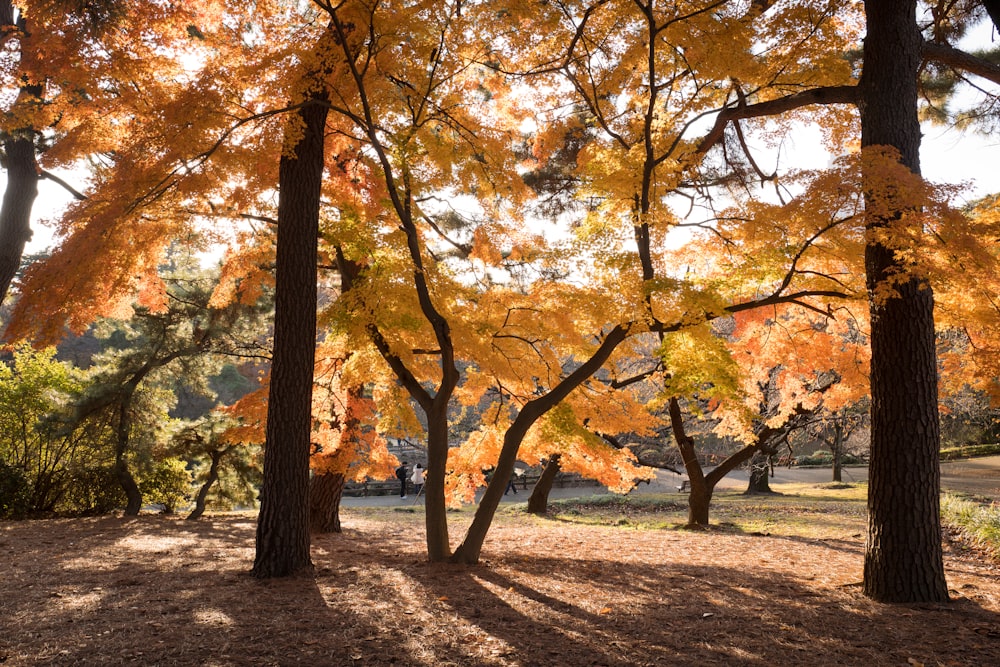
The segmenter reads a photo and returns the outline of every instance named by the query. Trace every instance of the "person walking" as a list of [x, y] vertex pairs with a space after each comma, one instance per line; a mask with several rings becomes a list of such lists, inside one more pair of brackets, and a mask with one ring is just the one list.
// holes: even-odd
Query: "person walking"
[[402, 461], [401, 465], [396, 469], [395, 473], [397, 478], [400, 482], [400, 498], [403, 499], [407, 498], [407, 490], [408, 474], [407, 461]]

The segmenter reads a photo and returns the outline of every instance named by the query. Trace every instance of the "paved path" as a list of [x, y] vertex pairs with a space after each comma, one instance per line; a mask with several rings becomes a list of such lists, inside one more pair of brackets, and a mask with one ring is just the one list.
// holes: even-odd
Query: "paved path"
[[[1000, 456], [994, 456], [957, 461], [942, 462], [942, 489], [972, 494], [1000, 502]], [[830, 482], [833, 478], [831, 468], [789, 468], [777, 467], [771, 483], [793, 482], [818, 483]], [[423, 504], [423, 497], [417, 498], [411, 495], [406, 499], [401, 499], [397, 496], [386, 496], [362, 498], [346, 497], [342, 498], [342, 506], [348, 507], [363, 506], [382, 506], [415, 507]], [[676, 493], [683, 477], [666, 471], [660, 471], [656, 479], [649, 484], [640, 484], [633, 494], [658, 493]], [[596, 486], [579, 487], [554, 487], [550, 495], [551, 499], [568, 498], [609, 493], [604, 487]], [[734, 490], [746, 488], [748, 480], [746, 471], [738, 470], [732, 472], [717, 485], [717, 490]], [[844, 483], [867, 481], [868, 473], [867, 467], [849, 466], [842, 469]], [[519, 489], [517, 494], [504, 495], [503, 502], [526, 502], [530, 489], [524, 491]]]

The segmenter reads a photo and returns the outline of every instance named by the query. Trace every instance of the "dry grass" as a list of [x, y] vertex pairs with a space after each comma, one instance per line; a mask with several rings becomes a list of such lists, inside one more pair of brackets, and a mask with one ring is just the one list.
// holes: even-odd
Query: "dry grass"
[[[954, 601], [945, 605], [882, 605], [860, 595], [863, 520], [848, 513], [805, 536], [775, 532], [753, 535], [737, 527], [705, 532], [639, 529], [634, 525], [585, 525], [507, 512], [499, 516], [479, 567], [432, 565], [424, 561], [422, 516], [388, 509], [363, 509], [344, 512], [345, 533], [313, 538], [313, 575], [261, 582], [246, 575], [253, 558], [254, 520], [251, 515], [214, 515], [195, 523], [162, 516], [0, 523], [0, 661], [6, 665], [388, 665], [1000, 665], [1000, 584], [996, 564], [955, 542], [947, 545], [947, 574]], [[453, 515], [453, 534], [459, 536], [468, 514]]]

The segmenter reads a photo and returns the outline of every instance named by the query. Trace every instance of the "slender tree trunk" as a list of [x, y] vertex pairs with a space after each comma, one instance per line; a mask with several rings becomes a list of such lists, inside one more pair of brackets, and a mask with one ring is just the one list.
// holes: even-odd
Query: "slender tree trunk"
[[120, 399], [118, 406], [117, 427], [114, 472], [126, 496], [125, 516], [138, 516], [142, 506], [142, 494], [128, 466], [127, 457], [129, 446], [131, 423], [128, 415], [134, 390], [133, 385], [130, 392], [126, 386], [125, 393]]
[[[869, 515], [864, 574], [864, 592], [873, 599], [889, 602], [934, 602], [948, 600], [942, 557], [939, 509], [939, 431], [933, 310], [933, 294], [917, 275], [901, 283], [894, 281], [895, 294], [883, 297], [876, 290], [891, 277], [907, 270], [881, 236], [893, 225], [900, 225], [912, 203], [892, 202], [895, 209], [884, 218], [869, 216], [866, 270], [871, 312], [871, 358], [872, 432], [868, 506]], [[917, 78], [921, 60], [921, 37], [916, 23], [916, 0], [865, 0], [867, 34], [864, 44], [864, 65], [860, 82], [862, 149], [885, 145], [898, 150], [902, 165], [919, 175], [920, 128], [917, 116]], [[865, 172], [865, 192], [872, 210], [885, 205], [888, 187], [878, 185], [881, 174]]]
[[533, 488], [527, 504], [527, 512], [540, 515], [547, 514], [547, 502], [555, 479], [560, 469], [560, 454], [553, 454], [549, 458], [539, 478]]
[[286, 131], [289, 136], [298, 137], [293, 154], [282, 154], [279, 169], [279, 204], [278, 209], [274, 336], [260, 509], [256, 537], [256, 557], [251, 573], [258, 578], [287, 576], [311, 567], [309, 520], [309, 463], [312, 422], [311, 405], [315, 353], [317, 292], [316, 275], [319, 206], [324, 164], [324, 136], [328, 107], [325, 89], [311, 91], [308, 103], [300, 109]]
[[425, 523], [428, 557], [431, 562], [444, 562], [451, 556], [444, 483], [447, 467], [448, 437], [447, 401], [442, 401], [440, 394], [435, 400], [431, 409], [427, 411], [428, 423], [428, 463], [423, 490], [425, 498]]
[[211, 462], [206, 481], [200, 487], [195, 500], [195, 507], [187, 517], [187, 520], [197, 520], [202, 516], [205, 510], [207, 501], [207, 497], [211, 488], [219, 477], [218, 472], [222, 458], [227, 450], [214, 450], [209, 453]]
[[314, 474], [310, 482], [309, 492], [310, 514], [310, 528], [313, 533], [341, 533], [341, 526], [339, 509], [346, 478], [343, 473]]
[[833, 455], [832, 468], [832, 482], [842, 482], [842, 459], [844, 443], [844, 428], [839, 418], [834, 422], [834, 436], [831, 446], [831, 450]]

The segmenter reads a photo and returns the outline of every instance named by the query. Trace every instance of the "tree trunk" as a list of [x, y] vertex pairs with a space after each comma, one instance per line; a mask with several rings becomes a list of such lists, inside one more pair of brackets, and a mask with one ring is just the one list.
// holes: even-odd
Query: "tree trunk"
[[428, 553], [428, 557], [431, 562], [442, 562], [448, 560], [451, 555], [447, 516], [444, 482], [447, 469], [448, 441], [447, 401], [443, 401], [440, 394], [435, 400], [431, 409], [427, 411], [428, 423], [428, 462], [423, 490], [425, 499], [425, 525]]
[[503, 492], [513, 472], [519, 448], [530, 427], [542, 416], [557, 405], [572, 391], [600, 369], [620, 343], [628, 337], [628, 329], [617, 325], [606, 334], [598, 348], [590, 358], [585, 361], [547, 393], [526, 403], [506, 432], [493, 477], [487, 487], [463, 541], [455, 551], [450, 560], [457, 563], [477, 564], [484, 540], [503, 496]]
[[309, 520], [309, 464], [312, 423], [311, 404], [315, 353], [317, 293], [316, 274], [319, 207], [324, 163], [324, 136], [328, 107], [325, 87], [313, 92], [286, 129], [287, 135], [299, 137], [292, 155], [285, 153], [280, 160], [273, 348], [265, 442], [263, 479], [256, 537], [256, 554], [252, 575], [259, 578], [287, 576], [311, 567]]
[[[35, 130], [29, 126], [13, 131], [3, 142], [3, 160], [6, 171], [7, 181], [0, 210], [0, 305], [6, 298], [11, 282], [19, 270], [24, 248], [32, 236], [30, 221], [32, 209], [38, 193], [39, 170], [34, 145]], [[7, 31], [19, 30], [25, 32], [27, 28], [23, 10], [15, 23], [13, 3], [8, 0], [1, 0], [0, 5], [0, 29]], [[14, 107], [40, 103], [43, 92], [42, 86], [38, 84], [20, 86]], [[26, 59], [22, 53], [22, 64]]]
[[208, 494], [213, 484], [217, 481], [219, 476], [218, 471], [222, 457], [227, 450], [214, 450], [209, 453], [211, 459], [211, 463], [206, 481], [200, 488], [195, 500], [195, 507], [187, 517], [187, 520], [197, 520], [202, 516], [205, 510]]
[[[942, 557], [939, 509], [939, 437], [933, 309], [933, 294], [917, 275], [900, 284], [897, 277], [908, 269], [879, 235], [904, 218], [908, 202], [890, 202], [894, 208], [884, 219], [871, 214], [866, 222], [869, 231], [865, 262], [871, 314], [871, 459], [869, 471], [868, 530], [864, 570], [864, 594], [884, 602], [936, 602], [948, 600]], [[921, 60], [921, 36], [915, 22], [916, 0], [865, 0], [867, 34], [864, 44], [864, 66], [859, 86], [863, 149], [879, 146], [895, 147], [904, 166], [919, 175], [920, 128], [917, 116], [917, 78]], [[880, 173], [865, 173], [865, 194], [871, 211], [885, 205], [886, 186], [878, 186]], [[877, 288], [895, 274], [895, 295], [878, 296]]]
[[131, 424], [129, 417], [129, 410], [135, 387], [135, 382], [128, 384], [124, 389], [124, 394], [119, 400], [118, 409], [114, 472], [126, 496], [125, 516], [137, 516], [140, 512], [142, 505], [142, 494], [129, 468], [126, 456], [129, 446]]
[[346, 478], [343, 473], [327, 473], [314, 475], [310, 481], [309, 492], [310, 516], [310, 528], [313, 533], [341, 533], [341, 527], [339, 509]]
[[842, 459], [844, 443], [844, 429], [841, 421], [838, 417], [834, 424], [834, 434], [831, 446], [831, 451], [833, 456], [832, 465], [832, 482], [842, 482]]
[[24, 248], [32, 235], [30, 220], [33, 204], [37, 196], [38, 173], [33, 142], [32, 138], [20, 138], [4, 141], [3, 148], [7, 178], [7, 182], [0, 210], [0, 304], [4, 301], [8, 293], [11, 282], [19, 270]]
[[769, 485], [770, 469], [770, 457], [768, 453], [762, 451], [754, 452], [749, 464], [749, 481], [745, 494], [749, 495], [762, 494], [775, 494]]
[[125, 516], [137, 516], [140, 512], [142, 505], [142, 495], [133, 475], [131, 473], [124, 455], [117, 455], [114, 467], [114, 473], [126, 496], [126, 501]]
[[527, 504], [527, 512], [539, 515], [543, 515], [547, 513], [547, 504], [549, 495], [556, 477], [560, 469], [560, 454], [553, 454], [549, 458], [539, 478], [533, 488]]
[[668, 408], [672, 431], [688, 477], [690, 488], [688, 497], [689, 511], [687, 527], [707, 527], [709, 523], [709, 515], [711, 499], [714, 492], [714, 482], [710, 482], [706, 478], [697, 456], [694, 440], [685, 431], [679, 401], [676, 397], [670, 397]]

